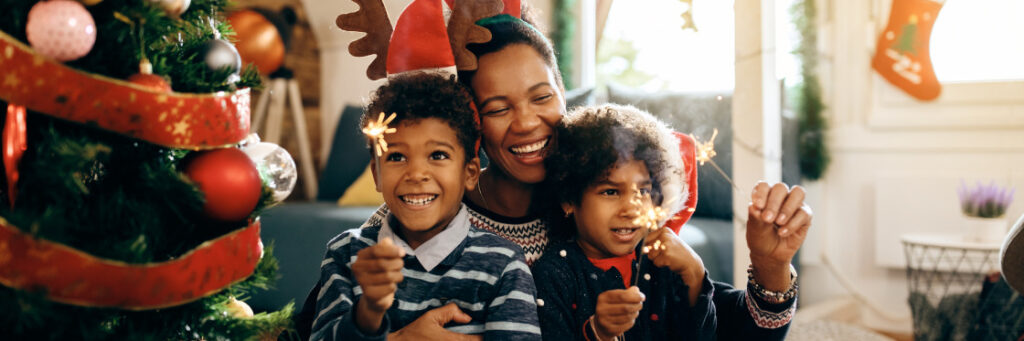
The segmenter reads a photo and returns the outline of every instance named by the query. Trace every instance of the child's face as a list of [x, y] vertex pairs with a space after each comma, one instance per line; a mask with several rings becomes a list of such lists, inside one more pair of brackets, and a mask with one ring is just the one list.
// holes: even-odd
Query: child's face
[[611, 169], [607, 178], [601, 179], [586, 188], [578, 204], [563, 204], [563, 209], [570, 209], [573, 214], [578, 234], [578, 242], [586, 255], [592, 258], [607, 258], [621, 256], [633, 252], [635, 247], [642, 239], [647, 231], [636, 225], [633, 220], [638, 217], [640, 207], [631, 202], [638, 189], [643, 195], [642, 204], [651, 204], [650, 193], [652, 185], [648, 170], [644, 162], [633, 160], [618, 163]]
[[418, 120], [403, 121], [394, 133], [384, 135], [389, 148], [380, 159], [380, 171], [377, 175], [376, 163], [371, 161], [377, 186], [390, 210], [401, 224], [402, 233], [410, 244], [417, 239], [423, 242], [442, 230], [457, 214], [464, 191], [475, 188], [480, 170], [479, 159], [475, 158], [469, 162], [465, 162], [465, 152], [458, 140], [454, 129], [442, 120], [435, 118], [426, 118]]

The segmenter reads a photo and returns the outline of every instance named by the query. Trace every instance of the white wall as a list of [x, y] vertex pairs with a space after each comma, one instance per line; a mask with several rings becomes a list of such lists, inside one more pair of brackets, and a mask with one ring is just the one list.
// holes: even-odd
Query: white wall
[[[355, 12], [359, 7], [352, 1], [324, 0], [301, 0], [308, 13], [313, 31], [317, 38], [321, 53], [321, 98], [320, 103], [322, 160], [326, 158], [342, 108], [346, 105], [365, 105], [371, 92], [377, 87], [381, 85], [383, 81], [370, 81], [366, 76], [366, 69], [373, 57], [353, 57], [348, 52], [348, 44], [364, 35], [364, 34], [340, 30], [336, 25], [336, 18], [339, 14]], [[542, 28], [549, 29], [549, 23], [551, 0], [535, 0], [529, 2], [535, 9]], [[383, 0], [390, 15], [392, 24], [396, 21], [399, 14], [413, 0]]]
[[[958, 231], [961, 217], [956, 204], [956, 185], [960, 179], [992, 179], [1024, 189], [1024, 84], [943, 85], [943, 94], [936, 102], [920, 103], [884, 81], [870, 66], [877, 34], [885, 29], [892, 0], [847, 1], [843, 0], [819, 0], [823, 57], [821, 73], [830, 128], [829, 142], [833, 160], [823, 181], [808, 186], [811, 190], [809, 201], [815, 209], [814, 226], [804, 248], [803, 261], [802, 303], [813, 303], [848, 294], [822, 266], [820, 256], [824, 251], [856, 288], [876, 305], [892, 314], [908, 317], [906, 274], [902, 266], [904, 255], [898, 240], [903, 233], [918, 232]], [[864, 311], [865, 322], [879, 328], [909, 331], [910, 320], [883, 320], [876, 313]], [[1015, 218], [1024, 212], [1024, 199], [1019, 196], [1007, 215]]]

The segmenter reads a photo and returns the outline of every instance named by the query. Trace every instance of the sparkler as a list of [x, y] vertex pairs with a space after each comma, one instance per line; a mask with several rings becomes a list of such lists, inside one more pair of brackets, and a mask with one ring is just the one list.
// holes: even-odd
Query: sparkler
[[377, 179], [381, 179], [381, 157], [388, 148], [384, 135], [396, 132], [397, 128], [388, 127], [388, 124], [392, 122], [395, 118], [397, 114], [393, 113], [385, 119], [385, 114], [381, 111], [376, 122], [372, 121], [368, 122], [365, 127], [362, 128], [362, 132], [373, 142], [376, 157], [373, 159], [376, 164]]
[[[645, 235], [640, 244], [645, 244], [647, 236], [661, 227], [659, 223], [668, 215], [662, 207], [653, 205], [649, 195], [643, 193], [633, 184], [633, 196], [630, 201], [637, 213], [637, 217], [631, 222], [635, 225], [645, 229]], [[659, 249], [663, 250], [668, 248], [658, 240], [651, 246], [643, 246], [641, 255], [637, 262], [637, 266], [633, 282], [633, 286], [637, 286], [642, 273], [643, 257], [653, 249]], [[675, 201], [674, 197], [667, 202]]]
[[365, 135], [373, 141], [375, 152], [378, 157], [382, 156], [383, 152], [387, 152], [387, 143], [384, 138], [384, 134], [394, 133], [398, 129], [388, 127], [388, 124], [393, 121], [397, 114], [393, 113], [385, 119], [385, 114], [381, 111], [376, 122], [371, 121], [361, 130]]
[[715, 162], [712, 158], [718, 154], [715, 150], [714, 141], [717, 136], [718, 132], [717, 128], [715, 128], [710, 139], [704, 142], [700, 142], [694, 135], [694, 139], [696, 142], [696, 160], [702, 167], [707, 161], [729, 182], [736, 192], [741, 192], [737, 185], [733, 181]]

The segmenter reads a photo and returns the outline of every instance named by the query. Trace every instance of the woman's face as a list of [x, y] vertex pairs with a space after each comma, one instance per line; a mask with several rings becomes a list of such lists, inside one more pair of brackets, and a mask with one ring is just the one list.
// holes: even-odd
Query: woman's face
[[522, 183], [533, 184], [541, 182], [546, 177], [543, 161], [548, 152], [554, 131], [554, 127], [565, 111], [564, 91], [557, 82], [555, 73], [544, 61], [541, 55], [526, 44], [512, 44], [501, 50], [480, 57], [478, 69], [472, 81], [475, 98], [480, 113], [484, 148], [492, 164], [511, 177]]

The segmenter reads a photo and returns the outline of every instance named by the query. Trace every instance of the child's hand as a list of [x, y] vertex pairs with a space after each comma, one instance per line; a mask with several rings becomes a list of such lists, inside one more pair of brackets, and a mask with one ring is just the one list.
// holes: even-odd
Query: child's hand
[[359, 301], [359, 305], [365, 305], [366, 309], [382, 315], [392, 305], [397, 288], [397, 284], [403, 280], [402, 270], [404, 263], [403, 259], [405, 251], [393, 243], [390, 238], [384, 238], [379, 244], [360, 250], [357, 254], [357, 259], [351, 266], [353, 275], [358, 283], [362, 288], [363, 294]]
[[615, 337], [623, 334], [633, 326], [642, 308], [645, 297], [640, 291], [638, 287], [634, 286], [627, 289], [609, 290], [602, 293], [598, 296], [596, 308], [593, 321], [595, 330], [601, 340], [610, 340]]
[[670, 229], [662, 227], [649, 234], [645, 241], [644, 250], [649, 250], [647, 256], [657, 267], [666, 267], [681, 276], [686, 284], [691, 287], [700, 287], [705, 273], [705, 268], [699, 255]]
[[655, 266], [668, 268], [681, 276], [684, 282], [688, 287], [687, 297], [690, 306], [694, 306], [703, 287], [703, 281], [705, 273], [705, 268], [699, 255], [670, 229], [662, 227], [647, 236], [644, 249], [649, 251], [647, 256]]

